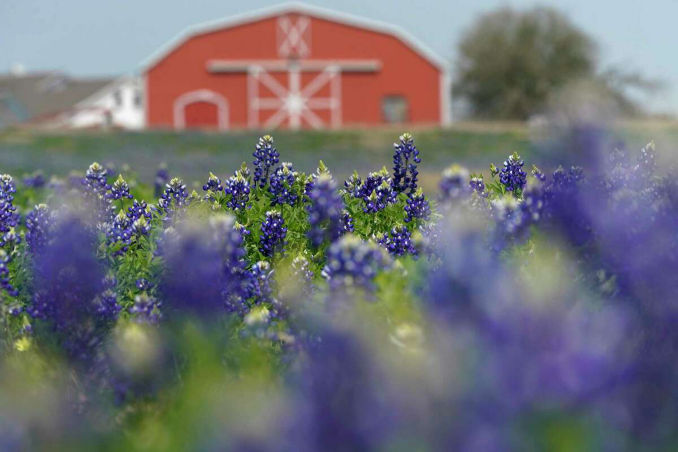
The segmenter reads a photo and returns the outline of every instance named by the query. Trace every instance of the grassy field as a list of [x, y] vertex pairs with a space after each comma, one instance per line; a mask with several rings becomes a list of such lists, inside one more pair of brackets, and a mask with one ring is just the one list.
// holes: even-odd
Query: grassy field
[[[151, 182], [160, 162], [167, 163], [171, 174], [180, 176], [189, 181], [202, 181], [210, 171], [221, 176], [229, 175], [244, 161], [251, 161], [253, 148], [258, 136], [257, 132], [239, 132], [224, 134], [203, 133], [141, 132], [88, 132], [68, 133], [19, 131], [0, 132], [0, 170], [18, 176], [40, 169], [47, 175], [66, 175], [73, 170], [82, 171], [93, 161], [115, 164], [118, 168], [126, 164], [144, 180]], [[517, 151], [530, 163], [543, 161], [544, 150], [538, 141], [532, 140], [528, 128], [524, 124], [506, 123], [465, 123], [446, 129], [432, 129], [412, 130], [423, 160], [421, 167], [423, 185], [431, 187], [442, 169], [452, 163], [458, 163], [477, 171], [486, 170], [490, 162], [500, 164], [509, 153]], [[373, 130], [278, 132], [274, 134], [282, 160], [294, 162], [296, 168], [305, 171], [313, 170], [320, 159], [324, 160], [338, 178], [344, 178], [355, 169], [363, 173], [391, 165], [392, 143], [401, 132], [398, 128]], [[627, 123], [620, 126], [621, 134], [633, 147], [651, 140], [678, 143], [678, 123]]]

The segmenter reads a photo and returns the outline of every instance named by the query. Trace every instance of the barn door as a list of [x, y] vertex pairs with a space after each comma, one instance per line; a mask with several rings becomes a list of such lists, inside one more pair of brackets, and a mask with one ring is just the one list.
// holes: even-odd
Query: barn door
[[310, 127], [318, 129], [328, 127], [338, 128], [341, 124], [341, 85], [340, 68], [332, 64], [322, 67], [307, 68], [293, 61], [285, 72], [269, 72], [262, 66], [253, 65], [248, 71], [248, 123], [251, 128], [261, 128], [270, 129], [285, 126], [292, 129]]
[[185, 128], [190, 129], [218, 129], [219, 125], [219, 112], [216, 104], [204, 101], [197, 101], [187, 104], [184, 108]]
[[209, 90], [199, 90], [183, 94], [175, 100], [174, 107], [174, 127], [179, 130], [188, 129], [200, 129], [223, 130], [228, 129], [228, 105], [225, 99], [221, 95]]

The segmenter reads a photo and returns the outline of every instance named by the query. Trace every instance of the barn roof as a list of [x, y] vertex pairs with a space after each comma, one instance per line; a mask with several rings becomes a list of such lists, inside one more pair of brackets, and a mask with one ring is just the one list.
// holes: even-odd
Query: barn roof
[[142, 73], [148, 70], [165, 57], [174, 49], [194, 36], [253, 22], [287, 13], [299, 13], [318, 18], [366, 29], [396, 37], [443, 72], [447, 72], [447, 64], [445, 60], [402, 28], [394, 25], [379, 21], [360, 17], [298, 2], [290, 2], [212, 21], [194, 25], [187, 28], [164, 45], [149, 57], [141, 63]]

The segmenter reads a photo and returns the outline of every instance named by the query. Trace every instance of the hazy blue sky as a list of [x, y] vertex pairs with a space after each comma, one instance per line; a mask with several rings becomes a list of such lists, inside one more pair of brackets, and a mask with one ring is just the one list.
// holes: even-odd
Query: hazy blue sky
[[[8, 70], [13, 63], [23, 63], [27, 69], [59, 69], [82, 75], [117, 74], [134, 71], [142, 60], [184, 28], [189, 25], [280, 3], [276, 1], [252, 0], [0, 0], [0, 73]], [[317, 0], [308, 3], [400, 25], [444, 57], [453, 59], [455, 45], [463, 30], [467, 28], [478, 14], [501, 5], [528, 6], [540, 3], [557, 6], [598, 40], [603, 62], [641, 71], [648, 76], [665, 79], [670, 88], [650, 101], [654, 109], [678, 113], [678, 0], [569, 0], [536, 2], [531, 0], [416, 0]]]

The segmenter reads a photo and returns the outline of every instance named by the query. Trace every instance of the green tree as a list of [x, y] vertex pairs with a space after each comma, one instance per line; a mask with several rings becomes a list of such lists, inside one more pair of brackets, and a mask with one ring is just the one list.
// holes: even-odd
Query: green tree
[[467, 101], [473, 115], [483, 118], [509, 118], [524, 119], [543, 108], [551, 94], [573, 80], [594, 78], [596, 71], [596, 46], [592, 39], [558, 11], [548, 7], [538, 7], [525, 11], [504, 8], [482, 15], [463, 37], [459, 46], [455, 95]]

